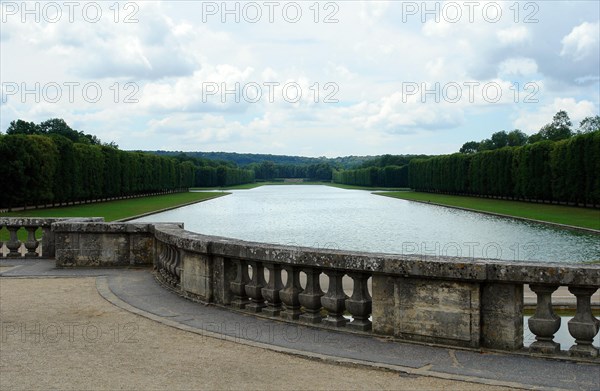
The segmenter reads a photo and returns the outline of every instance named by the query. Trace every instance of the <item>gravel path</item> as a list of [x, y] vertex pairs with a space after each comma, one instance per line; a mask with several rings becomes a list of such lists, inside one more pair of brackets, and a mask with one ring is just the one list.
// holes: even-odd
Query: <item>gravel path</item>
[[94, 278], [0, 278], [0, 390], [12, 390], [59, 389], [64, 390], [103, 390], [126, 389], [148, 390], [229, 389], [328, 389], [453, 390], [508, 390], [506, 388], [425, 377], [410, 376], [381, 370], [324, 363], [208, 337], [172, 328], [121, 310], [103, 299], [97, 292]]

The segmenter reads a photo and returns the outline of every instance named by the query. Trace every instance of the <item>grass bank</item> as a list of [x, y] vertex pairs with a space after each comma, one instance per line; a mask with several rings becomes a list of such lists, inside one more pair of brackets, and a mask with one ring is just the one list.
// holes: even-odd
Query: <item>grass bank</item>
[[219, 197], [228, 193], [200, 192], [187, 192], [137, 198], [131, 199], [111, 201], [88, 204], [54, 208], [34, 209], [23, 211], [0, 213], [0, 217], [104, 217], [105, 221], [114, 221], [171, 208]]
[[375, 193], [376, 194], [396, 198], [442, 205], [446, 206], [462, 208], [491, 213], [536, 220], [553, 223], [600, 230], [600, 210], [595, 209], [536, 203], [463, 196], [445, 195], [441, 194], [417, 192], [407, 191], [409, 192], [397, 192]]

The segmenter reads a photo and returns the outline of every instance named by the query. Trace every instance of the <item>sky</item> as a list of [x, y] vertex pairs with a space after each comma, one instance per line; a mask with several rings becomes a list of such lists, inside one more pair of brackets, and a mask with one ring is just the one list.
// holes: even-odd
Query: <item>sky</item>
[[536, 133], [558, 110], [566, 110], [576, 126], [585, 117], [600, 114], [600, 1], [389, 1], [308, 1], [157, 1], [37, 2], [1, 1], [0, 76], [1, 85], [0, 130], [5, 131], [14, 119], [38, 122], [51, 118], [63, 118], [72, 128], [96, 135], [104, 142], [114, 141], [124, 150], [218, 151], [336, 157], [351, 155], [408, 154], [440, 154], [456, 152], [465, 141], [486, 139], [495, 131], [519, 129], [528, 134]]

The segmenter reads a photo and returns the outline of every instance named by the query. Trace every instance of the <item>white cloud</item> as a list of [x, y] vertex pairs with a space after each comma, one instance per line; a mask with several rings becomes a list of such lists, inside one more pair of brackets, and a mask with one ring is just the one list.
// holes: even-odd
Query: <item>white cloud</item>
[[508, 45], [517, 44], [529, 41], [530, 37], [529, 30], [525, 26], [519, 25], [521, 26], [515, 26], [499, 30], [496, 34], [499, 41], [502, 45]]
[[499, 74], [503, 76], [508, 76], [512, 75], [517, 76], [526, 76], [535, 74], [538, 70], [537, 64], [535, 60], [528, 58], [510, 58], [499, 64], [498, 69]]
[[552, 103], [545, 105], [535, 111], [522, 111], [514, 122], [514, 127], [522, 130], [530, 134], [537, 132], [546, 124], [551, 122], [554, 115], [559, 111], [563, 110], [567, 112], [575, 128], [584, 117], [597, 115], [598, 109], [595, 103], [587, 100], [583, 100], [577, 101], [573, 98], [555, 98]]
[[572, 31], [561, 40], [562, 45], [561, 56], [570, 56], [576, 61], [581, 61], [598, 54], [600, 43], [600, 22], [593, 23], [585, 22], [573, 28]]

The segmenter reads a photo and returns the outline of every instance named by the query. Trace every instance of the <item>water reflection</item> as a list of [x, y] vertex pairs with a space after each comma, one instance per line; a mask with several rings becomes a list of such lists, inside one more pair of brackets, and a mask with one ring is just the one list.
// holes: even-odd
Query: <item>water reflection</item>
[[560, 229], [538, 224], [373, 195], [366, 191], [341, 189], [325, 186], [295, 185], [291, 186], [265, 186], [249, 190], [234, 191], [231, 195], [146, 217], [136, 221], [171, 221], [184, 222], [186, 229], [201, 233], [262, 242], [385, 253], [443, 255], [501, 259], [515, 261], [537, 261], [580, 262], [600, 259], [600, 241], [597, 236]]
[[[568, 350], [575, 343], [573, 338], [570, 334], [568, 330], [568, 321], [574, 317], [561, 316], [561, 326], [557, 333], [556, 333], [553, 340], [561, 345], [561, 350]], [[527, 347], [531, 345], [535, 340], [535, 336], [529, 329], [528, 324], [528, 320], [531, 316], [524, 316], [524, 346]], [[593, 345], [600, 348], [600, 333], [595, 336], [594, 340]]]

